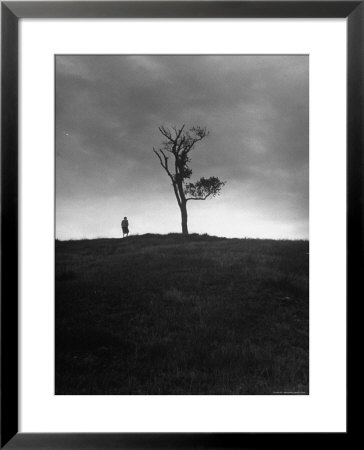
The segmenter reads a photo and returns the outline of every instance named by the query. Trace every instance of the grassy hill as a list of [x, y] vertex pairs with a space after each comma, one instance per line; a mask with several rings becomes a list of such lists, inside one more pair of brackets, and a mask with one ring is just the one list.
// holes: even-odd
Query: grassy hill
[[286, 241], [220, 238], [207, 236], [170, 234], [131, 236], [125, 239], [105, 239], [56, 242], [56, 394], [245, 394], [308, 393], [308, 241]]

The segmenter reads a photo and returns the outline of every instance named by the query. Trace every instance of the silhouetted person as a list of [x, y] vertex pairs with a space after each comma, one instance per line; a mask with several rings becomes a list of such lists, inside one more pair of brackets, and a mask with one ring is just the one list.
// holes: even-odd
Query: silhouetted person
[[129, 232], [129, 224], [127, 218], [128, 217], [124, 217], [124, 218], [121, 223], [122, 233], [123, 231], [123, 237], [128, 236]]

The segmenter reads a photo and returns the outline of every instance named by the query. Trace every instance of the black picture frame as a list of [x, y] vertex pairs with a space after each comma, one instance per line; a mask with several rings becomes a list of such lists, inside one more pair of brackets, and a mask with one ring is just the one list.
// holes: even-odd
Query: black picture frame
[[[313, 439], [318, 445], [329, 436], [324, 433], [169, 433], [18, 433], [18, 216], [18, 23], [21, 18], [246, 18], [347, 18], [347, 219], [347, 304], [363, 297], [361, 278], [363, 267], [363, 185], [364, 53], [364, 1], [256, 1], [135, 1], [51, 2], [43, 1], [33, 2], [9, 1], [1, 2], [1, 57], [2, 69], [1, 92], [1, 332], [1, 448], [18, 449], [44, 448], [55, 449], [158, 448], [245, 448], [270, 447], [274, 444], [283, 447], [307, 446]], [[349, 430], [345, 433], [334, 433], [335, 441], [345, 446]]]

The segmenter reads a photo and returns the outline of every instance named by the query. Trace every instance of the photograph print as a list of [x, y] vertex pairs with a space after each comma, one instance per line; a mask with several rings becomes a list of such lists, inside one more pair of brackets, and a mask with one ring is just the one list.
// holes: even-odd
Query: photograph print
[[309, 59], [307, 55], [55, 55], [55, 173], [56, 177], [55, 234], [55, 395], [309, 395]]

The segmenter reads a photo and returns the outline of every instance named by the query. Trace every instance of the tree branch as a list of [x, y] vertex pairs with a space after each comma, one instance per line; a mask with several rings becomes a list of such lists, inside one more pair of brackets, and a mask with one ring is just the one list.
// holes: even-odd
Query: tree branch
[[191, 142], [187, 145], [185, 147], [184, 151], [186, 154], [190, 152], [190, 151], [194, 146], [197, 142], [201, 141], [206, 135], [207, 134], [200, 134], [202, 135], [196, 138], [191, 138]]
[[159, 151], [163, 156], [164, 158], [164, 165], [160, 154], [155, 150], [154, 146], [153, 149], [154, 152], [157, 156], [161, 165], [165, 170], [169, 177], [170, 177], [177, 201], [179, 206], [181, 205], [181, 200], [178, 194], [176, 183], [173, 176], [169, 170], [168, 163], [168, 158], [160, 148]]
[[[176, 151], [177, 155], [178, 155], [181, 148], [182, 144], [184, 140], [183, 137], [181, 140], [180, 137], [185, 127], [185, 123], [177, 133], [177, 131], [176, 127], [173, 127], [173, 128], [175, 132], [176, 136], [175, 141], [176, 139]], [[178, 145], [177, 145], [179, 138], [180, 140], [180, 141]]]
[[166, 137], [170, 142], [174, 143], [174, 139], [172, 137], [170, 130], [166, 128], [163, 126], [159, 127], [158, 128], [162, 135]]
[[155, 149], [153, 146], [153, 151], [157, 156], [160, 162], [160, 163], [165, 170], [167, 168], [165, 167], [159, 154]]
[[210, 196], [211, 196], [212, 193], [211, 192], [207, 194], [206, 193], [205, 197], [201, 198], [196, 198], [192, 197], [186, 198], [186, 201], [193, 200], [205, 200]]

